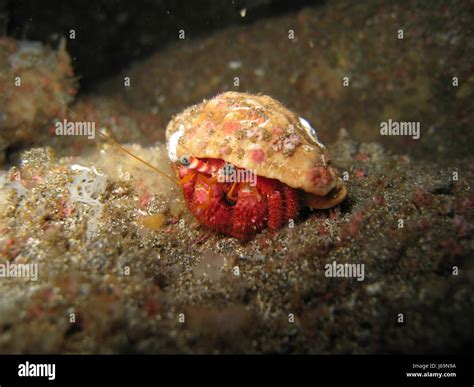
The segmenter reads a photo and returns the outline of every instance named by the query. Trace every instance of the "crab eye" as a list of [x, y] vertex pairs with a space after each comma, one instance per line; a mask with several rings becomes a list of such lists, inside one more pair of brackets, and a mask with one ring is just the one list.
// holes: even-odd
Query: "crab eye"
[[179, 160], [181, 164], [181, 165], [185, 166], [189, 166], [190, 164], [190, 160], [188, 156], [181, 156]]
[[227, 164], [223, 166], [222, 171], [223, 174], [229, 176], [233, 174], [234, 172], [234, 165], [230, 164]]

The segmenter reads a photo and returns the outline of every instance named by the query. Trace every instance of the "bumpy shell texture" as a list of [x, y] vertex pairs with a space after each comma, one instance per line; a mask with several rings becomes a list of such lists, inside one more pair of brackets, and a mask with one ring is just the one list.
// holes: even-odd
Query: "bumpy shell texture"
[[[194, 156], [200, 158], [212, 158], [221, 159], [238, 167], [250, 170], [261, 176], [278, 180], [294, 188], [301, 189], [317, 197], [330, 196], [338, 199], [327, 202], [325, 206], [333, 206], [335, 201], [340, 202], [345, 196], [345, 189], [335, 169], [331, 167], [328, 153], [324, 146], [319, 142], [316, 132], [307, 121], [285, 108], [282, 104], [268, 96], [234, 92], [226, 92], [211, 99], [190, 107], [172, 119], [168, 125], [166, 133], [169, 156], [172, 162], [177, 162], [181, 156]], [[320, 203], [319, 208], [325, 208], [324, 203]]]

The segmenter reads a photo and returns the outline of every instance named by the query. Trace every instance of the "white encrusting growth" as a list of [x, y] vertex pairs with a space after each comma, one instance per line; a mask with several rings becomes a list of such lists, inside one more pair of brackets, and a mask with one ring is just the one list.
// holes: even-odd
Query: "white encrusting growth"
[[[230, 105], [229, 110], [236, 111], [243, 110], [245, 111], [257, 109], [263, 109], [262, 105], [252, 100], [246, 99], [248, 100], [244, 101], [253, 106], [245, 106], [239, 105], [231, 106]], [[263, 122], [258, 123], [258, 119], [257, 119], [238, 120], [241, 125], [249, 125], [256, 124], [258, 127], [263, 128], [268, 124], [270, 120], [268, 118]]]
[[237, 105], [235, 106], [229, 106], [229, 108], [228, 109], [232, 111], [238, 111], [242, 110], [246, 111], [254, 109], [252, 108], [254, 107], [246, 106]]
[[20, 181], [11, 181], [8, 177], [7, 171], [0, 171], [0, 216], [5, 214], [8, 208], [9, 201], [8, 198], [9, 197], [8, 193], [11, 189], [15, 190], [17, 197], [26, 196], [28, 190], [21, 185]]
[[325, 157], [324, 154], [321, 154], [321, 159], [323, 163], [323, 164], [326, 168], [327, 165], [327, 162]]
[[87, 211], [89, 215], [89, 219], [87, 223], [87, 237], [90, 238], [94, 235], [97, 225], [102, 213], [103, 204], [98, 198], [106, 191], [108, 177], [105, 174], [99, 173], [95, 167], [90, 168], [76, 164], [70, 166], [70, 168], [74, 173], [71, 183], [68, 188], [70, 196], [70, 204], [73, 205], [78, 202], [88, 205], [89, 207]]
[[257, 127], [263, 128], [269, 123], [269, 119], [266, 119], [264, 122], [260, 123], [255, 119], [252, 119], [248, 120], [239, 120], [239, 123], [242, 125], [249, 125], [249, 126], [253, 124], [257, 124]]
[[306, 132], [314, 142], [318, 144], [321, 148], [325, 149], [325, 146], [321, 143], [319, 141], [316, 130], [310, 125], [308, 121], [301, 117], [299, 117], [299, 120]]
[[181, 124], [178, 131], [174, 132], [170, 137], [167, 144], [168, 155], [170, 160], [173, 162], [177, 162], [178, 160], [177, 151], [177, 147], [179, 139], [181, 138], [184, 133], [185, 128], [183, 124]]
[[100, 205], [99, 196], [105, 191], [107, 183], [107, 176], [97, 171], [95, 167], [90, 168], [75, 164], [70, 166], [70, 169], [76, 173], [73, 177], [72, 183], [69, 187], [70, 199], [74, 202], [81, 202], [93, 206]]

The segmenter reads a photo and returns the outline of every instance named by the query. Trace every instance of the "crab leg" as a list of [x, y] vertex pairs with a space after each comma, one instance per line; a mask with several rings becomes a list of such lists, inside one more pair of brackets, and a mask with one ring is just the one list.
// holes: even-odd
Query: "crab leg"
[[181, 185], [185, 184], [190, 181], [194, 178], [197, 172], [195, 172], [194, 170], [188, 173], [182, 178], [181, 177], [179, 181]]
[[207, 194], [207, 200], [202, 203], [195, 205], [199, 209], [207, 209], [210, 207], [212, 200], [212, 196], [213, 188], [217, 181], [217, 177], [208, 178], [202, 174], [198, 174], [197, 180], [196, 184], [201, 182], [205, 182], [203, 183], [208, 186], [208, 189], [206, 190]]
[[233, 182], [231, 187], [229, 191], [228, 191], [226, 195], [228, 199], [232, 200], [233, 201], [237, 201], [237, 192], [234, 196], [234, 191], [238, 185], [240, 183], [234, 182]]

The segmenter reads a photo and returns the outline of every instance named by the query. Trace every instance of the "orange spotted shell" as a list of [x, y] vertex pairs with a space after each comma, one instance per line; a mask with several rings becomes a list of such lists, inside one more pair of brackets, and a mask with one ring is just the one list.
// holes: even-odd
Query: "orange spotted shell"
[[330, 166], [330, 158], [324, 145], [319, 142], [316, 132], [307, 121], [287, 109], [279, 102], [268, 96], [234, 92], [226, 92], [188, 108], [171, 120], [167, 127], [166, 133], [168, 153], [172, 162], [177, 162], [181, 156], [192, 156], [200, 158], [212, 158], [221, 159], [238, 167], [248, 169], [258, 175], [278, 180], [293, 188], [300, 189], [305, 192], [304, 197], [307, 205], [314, 208], [329, 208], [339, 203], [345, 198], [347, 191], [336, 170]]

